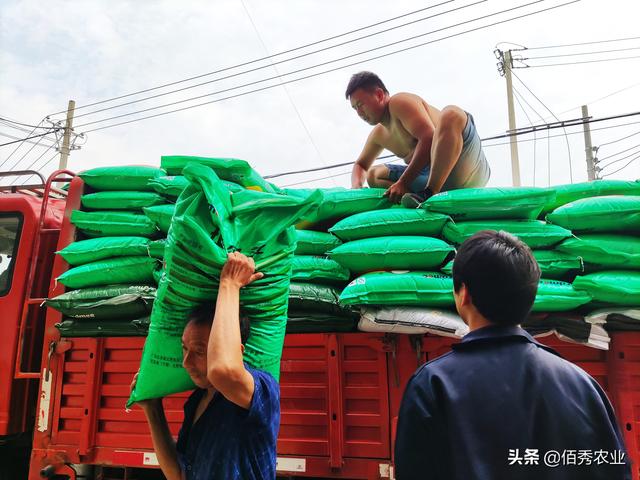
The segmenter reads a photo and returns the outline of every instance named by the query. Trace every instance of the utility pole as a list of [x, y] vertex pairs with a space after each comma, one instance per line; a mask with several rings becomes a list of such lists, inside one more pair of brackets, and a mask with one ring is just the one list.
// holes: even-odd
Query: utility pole
[[588, 122], [589, 116], [588, 109], [587, 105], [582, 105], [582, 116], [584, 121], [583, 126], [585, 146], [586, 160], [587, 166], [588, 180], [591, 181], [596, 180], [597, 176], [596, 175], [595, 163], [593, 155], [593, 150], [591, 138], [590, 125]]
[[67, 168], [67, 164], [68, 158], [70, 151], [70, 137], [72, 129], [73, 120], [75, 107], [75, 101], [69, 100], [68, 107], [64, 131], [63, 142], [60, 153], [59, 169], [63, 170]]
[[[502, 61], [499, 64], [499, 71], [505, 76], [507, 89], [508, 112], [509, 128], [509, 133], [515, 133], [516, 129], [516, 125], [515, 110], [513, 97], [512, 76], [511, 71], [513, 64], [511, 50], [504, 52], [497, 50], [499, 54], [498, 58]], [[513, 134], [510, 138], [510, 145], [512, 172], [512, 182], [513, 186], [521, 186], [520, 170], [517, 140]]]

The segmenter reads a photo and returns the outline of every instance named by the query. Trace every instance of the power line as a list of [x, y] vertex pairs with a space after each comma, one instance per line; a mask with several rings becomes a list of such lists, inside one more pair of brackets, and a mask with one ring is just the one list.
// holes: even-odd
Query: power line
[[626, 168], [632, 163], [637, 160], [640, 159], [640, 155], [634, 158], [622, 167], [616, 170], [605, 175], [603, 175], [603, 178], [609, 176], [613, 175], [613, 174], [617, 173]]
[[517, 69], [522, 68], [537, 68], [559, 66], [572, 65], [585, 64], [606, 62], [623, 60], [636, 59], [640, 58], [640, 56], [631, 56], [629, 57], [621, 57], [617, 58], [596, 60], [571, 62], [559, 63], [546, 64], [538, 65], [530, 65], [515, 67], [513, 67]]
[[[284, 176], [318, 171], [350, 165], [355, 164], [355, 160], [350, 162], [345, 162], [326, 166], [288, 172], [279, 173], [277, 174], [267, 175], [262, 178], [266, 179], [270, 179], [279, 177]], [[395, 155], [387, 155], [383, 156], [379, 156], [374, 160], [380, 160], [395, 157]]]
[[[50, 146], [48, 149], [43, 152], [27, 167], [22, 170], [31, 170], [34, 165], [54, 146]], [[56, 151], [52, 157], [40, 168], [42, 168], [47, 164], [58, 156], [58, 152]], [[12, 185], [18, 180], [19, 176], [18, 176], [9, 184]], [[25, 184], [26, 183], [31, 179], [33, 175], [31, 175], [25, 180]]]
[[[640, 153], [640, 151], [635, 151], [635, 152], [610, 162], [600, 168], [603, 169], [608, 167], [633, 156], [639, 153]], [[636, 146], [631, 148], [636, 148], [640, 147], [640, 145], [636, 145]]]
[[[352, 173], [350, 169], [349, 171], [345, 171], [340, 173], [334, 174], [328, 176], [297, 182], [289, 184], [282, 186], [283, 189], [288, 187], [311, 183], [322, 180], [335, 178]], [[397, 158], [388, 163], [396, 162], [402, 160], [401, 158]], [[387, 158], [385, 157], [378, 157], [378, 159], [383, 158]], [[354, 161], [349, 163], [355, 163]]]
[[599, 147], [600, 148], [604, 146], [616, 143], [634, 136], [640, 134], [640, 131], [639, 131], [623, 137], [622, 137], [616, 140], [611, 141], [606, 143], [600, 144]]
[[44, 127], [39, 125], [43, 122], [42, 121], [37, 125], [32, 125], [24, 123], [9, 119], [6, 117], [0, 117], [0, 120], [13, 124], [31, 128], [36, 129], [45, 129], [50, 130], [54, 128], [56, 127]]
[[[534, 15], [579, 2], [581, 0], [573, 0], [568, 2], [525, 14], [517, 16], [460, 32], [447, 36], [401, 49], [391, 52], [355, 62], [345, 65], [283, 82], [281, 83], [286, 84], [295, 82], [332, 72], [378, 59], [386, 57], [458, 36], [504, 23]], [[161, 116], [202, 106], [258, 92], [277, 87], [278, 85], [272, 85], [264, 87], [206, 102], [190, 106], [172, 110], [127, 121], [88, 130], [85, 133], [101, 130]], [[489, 15], [490, 16], [508, 11], [513, 9], [509, 9]], [[546, 0], [539, 0], [531, 3], [538, 3]], [[130, 115], [141, 112], [132, 112]], [[296, 72], [290, 72], [284, 76]]]
[[[394, 17], [336, 35], [273, 54], [213, 71], [176, 81], [134, 92], [76, 107], [75, 111], [92, 106], [109, 102], [156, 90], [220, 73], [263, 61], [300, 50], [355, 33], [387, 23], [428, 10], [456, 1], [457, 0], [448, 0], [443, 2], [416, 10]], [[55, 115], [66, 113], [66, 110], [50, 114]]]
[[[281, 81], [281, 77], [292, 75], [369, 53], [413, 40], [422, 37], [459, 26], [537, 3], [546, 0], [536, 0], [536, 1], [489, 15], [484, 16], [420, 34], [348, 55], [342, 57], [270, 77], [196, 96], [156, 106], [106, 118], [99, 120], [85, 123], [77, 127], [81, 127], [103, 122], [176, 105], [183, 103], [200, 99], [277, 79]], [[165, 93], [152, 96], [75, 116], [76, 119], [81, 117], [150, 99], [161, 97], [165, 95], [239, 76], [267, 68], [271, 65], [266, 65], [223, 77], [199, 84]], [[350, 41], [272, 63], [271, 67], [327, 50], [352, 42]], [[478, 4], [488, 0], [478, 0], [480, 1], [424, 18], [428, 19]], [[352, 64], [365, 63], [369, 59]], [[340, 68], [345, 68], [349, 65]]]
[[[0, 132], [0, 136], [16, 140], [24, 141], [24, 144], [25, 143], [34, 144], [38, 145], [41, 142], [36, 142], [28, 140], [25, 141], [22, 137], [19, 137], [2, 132]], [[44, 144], [39, 146], [45, 147], [46, 146], [50, 144]]]
[[[516, 79], [535, 97], [538, 102], [542, 104], [547, 111], [558, 121], [560, 121], [560, 119], [534, 94], [531, 90], [519, 77], [515, 72], [512, 72]], [[572, 168], [572, 160], [570, 148], [566, 130], [564, 127], [562, 127], [564, 131], [568, 154], [569, 173], [570, 177], [570, 182], [573, 183]]]
[[601, 161], [614, 157], [622, 153], [624, 153], [635, 148], [636, 148], [640, 147], [640, 143], [639, 145], [635, 145], [631, 147], [626, 149], [607, 156], [599, 159]]
[[593, 55], [597, 54], [618, 52], [625, 51], [636, 50], [640, 50], [640, 47], [629, 47], [631, 48], [617, 49], [588, 52], [577, 53], [563, 54], [544, 56], [526, 57], [517, 60], [523, 61], [526, 60], [547, 59], [552, 58], [569, 57], [587, 55]]
[[556, 48], [577, 46], [586, 45], [591, 45], [595, 44], [608, 43], [631, 40], [635, 40], [640, 39], [640, 37], [627, 37], [629, 38], [614, 39], [595, 41], [586, 42], [569, 44], [559, 45], [542, 46], [534, 47], [525, 47], [521, 49], [515, 49], [512, 51], [536, 50], [541, 49], [545, 49]]
[[52, 133], [62, 130], [61, 128], [56, 128], [56, 129], [42, 134], [30, 136], [16, 140], [13, 141], [0, 144], [0, 148], [1, 147], [17, 143], [21, 143], [25, 141], [30, 139], [43, 137]]

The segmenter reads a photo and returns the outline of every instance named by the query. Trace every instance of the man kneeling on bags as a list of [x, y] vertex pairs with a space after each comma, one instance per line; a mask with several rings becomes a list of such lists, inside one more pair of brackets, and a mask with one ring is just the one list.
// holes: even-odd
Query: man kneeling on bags
[[[197, 388], [184, 405], [184, 420], [176, 442], [172, 439], [160, 398], [137, 402], [144, 411], [150, 427], [155, 452], [162, 471], [168, 480], [190, 480], [275, 479], [276, 445], [280, 415], [280, 395], [278, 382], [270, 374], [252, 368], [243, 362], [244, 345], [249, 335], [249, 323], [247, 318], [240, 315], [240, 289], [263, 276], [255, 271], [255, 265], [252, 259], [237, 252], [230, 254], [221, 272], [217, 303], [204, 304], [190, 315], [182, 336], [183, 364]], [[132, 383], [132, 391], [137, 379], [137, 374]]]

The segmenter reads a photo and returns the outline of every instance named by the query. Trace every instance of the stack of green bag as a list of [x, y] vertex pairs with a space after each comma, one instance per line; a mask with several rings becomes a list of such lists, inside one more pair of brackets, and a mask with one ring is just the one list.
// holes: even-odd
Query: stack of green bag
[[[343, 243], [338, 238], [326, 231], [335, 223], [346, 217], [375, 209], [388, 208], [392, 206], [384, 196], [384, 189], [368, 189], [352, 190], [341, 188], [322, 189], [323, 201], [297, 224], [297, 247], [293, 265], [287, 332], [293, 333], [306, 332], [319, 332], [354, 331], [359, 315], [351, 308], [339, 304], [339, 294], [352, 276], [351, 270], [333, 259], [326, 257], [329, 252]], [[286, 194], [294, 198], [308, 195], [309, 190], [301, 189], [287, 189]]]
[[81, 210], [72, 211], [71, 221], [77, 228], [77, 240], [58, 252], [71, 267], [55, 280], [68, 288], [64, 294], [46, 301], [46, 305], [60, 311], [64, 318], [57, 326], [63, 336], [114, 336], [145, 335], [148, 327], [150, 314], [156, 291], [156, 282], [161, 266], [160, 261], [152, 253], [157, 250], [157, 239], [162, 235], [155, 223], [144, 214], [143, 210], [163, 204], [165, 200], [148, 186], [149, 181], [164, 174], [161, 169], [141, 166], [95, 168], [79, 174], [85, 183], [85, 192], [81, 199]]
[[564, 241], [557, 247], [560, 251], [581, 257], [584, 263], [585, 273], [576, 277], [573, 283], [575, 288], [588, 293], [593, 298], [590, 307], [636, 307], [640, 305], [640, 182], [607, 181], [591, 182], [593, 191], [597, 194], [602, 193], [603, 187], [599, 183], [614, 182], [605, 193], [609, 193], [615, 186], [617, 194], [579, 198], [556, 208], [546, 216], [548, 222], [573, 230], [574, 237]]

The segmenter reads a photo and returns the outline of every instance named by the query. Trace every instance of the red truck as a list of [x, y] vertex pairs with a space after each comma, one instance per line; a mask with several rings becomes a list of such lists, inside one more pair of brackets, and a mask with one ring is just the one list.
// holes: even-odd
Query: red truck
[[[56, 252], [75, 240], [75, 228], [69, 221], [72, 210], [79, 208], [84, 186], [82, 180], [69, 171], [56, 171], [47, 179], [32, 171], [39, 181], [30, 185], [0, 187], [0, 309], [3, 326], [0, 347], [0, 479], [162, 479], [144, 415], [138, 407], [125, 411], [131, 378], [138, 369], [144, 337], [62, 338], [54, 325], [62, 320], [59, 312], [41, 306], [45, 298], [62, 294], [65, 288], [53, 280], [69, 267]], [[442, 337], [359, 333], [287, 334], [281, 365], [281, 423], [278, 441], [278, 475], [287, 478], [392, 479], [395, 430], [401, 397], [405, 384], [417, 366], [448, 351], [455, 340]], [[593, 375], [609, 394], [616, 410], [634, 466], [634, 479], [640, 478], [640, 333], [613, 332], [610, 351], [603, 351], [546, 337], [541, 339]], [[177, 434], [187, 393], [165, 398], [165, 407], [172, 431]], [[70, 181], [68, 192], [53, 186]], [[0, 173], [0, 180], [24, 172]]]

